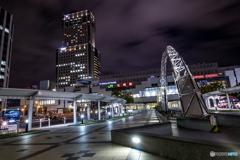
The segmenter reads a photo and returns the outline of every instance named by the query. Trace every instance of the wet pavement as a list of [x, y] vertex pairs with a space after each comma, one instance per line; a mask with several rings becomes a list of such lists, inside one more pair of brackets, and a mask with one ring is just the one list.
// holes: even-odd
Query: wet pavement
[[127, 118], [95, 124], [83, 126], [63, 126], [65, 125], [50, 127], [52, 128], [41, 128], [44, 129], [49, 129], [50, 132], [31, 135], [27, 135], [13, 138], [9, 138], [0, 140], [0, 159], [9, 160], [39, 160], [37, 159], [66, 160], [88, 159], [95, 160], [126, 160], [165, 160], [166, 158], [155, 155], [127, 147], [115, 144], [111, 142], [111, 130], [116, 129], [140, 126], [145, 125], [154, 124], [159, 122], [155, 114], [154, 110], [150, 110]]

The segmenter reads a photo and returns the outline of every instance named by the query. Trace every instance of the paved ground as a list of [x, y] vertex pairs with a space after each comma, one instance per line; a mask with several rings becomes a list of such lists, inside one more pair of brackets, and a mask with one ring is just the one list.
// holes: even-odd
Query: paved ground
[[235, 115], [240, 116], [240, 112], [238, 111], [234, 111], [236, 112], [232, 111], [227, 112], [221, 111], [209, 111], [209, 114], [217, 114], [230, 115]]
[[99, 159], [108, 160], [125, 160], [123, 159], [132, 160], [161, 160], [166, 158], [161, 157], [141, 151], [136, 150], [131, 148], [111, 143], [111, 130], [121, 128], [126, 128], [131, 127], [151, 124], [158, 123], [158, 121], [154, 111], [145, 112], [131, 117], [118, 120], [101, 123], [92, 125], [80, 126], [74, 126], [54, 127], [50, 128], [51, 132], [49, 133], [44, 133], [33, 135], [28, 135], [19, 137], [11, 138], [0, 140], [0, 159], [7, 160], [26, 160], [24, 159], [33, 160], [43, 159], [46, 160], [67, 160], [88, 159], [95, 160]]

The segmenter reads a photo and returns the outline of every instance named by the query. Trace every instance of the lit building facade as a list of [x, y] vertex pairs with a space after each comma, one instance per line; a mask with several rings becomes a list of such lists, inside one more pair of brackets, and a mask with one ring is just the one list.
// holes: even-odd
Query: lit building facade
[[[2, 8], [0, 6], [0, 60], [1, 64], [0, 73], [0, 87], [8, 87], [9, 83], [10, 70], [11, 58], [12, 51], [13, 35], [14, 30], [13, 19], [13, 15], [12, 15], [8, 12]], [[6, 100], [2, 99], [0, 103], [1, 109], [5, 108], [6, 106]]]
[[220, 67], [219, 70], [219, 74], [221, 74], [221, 75], [229, 77], [230, 85], [232, 87], [237, 86], [235, 85], [239, 85], [240, 81], [240, 65], [234, 65], [236, 66], [232, 66]]
[[[101, 75], [99, 78], [99, 80], [101, 84], [101, 88], [107, 88], [109, 84], [108, 82], [115, 82], [114, 86], [117, 85], [115, 86], [119, 85], [120, 87], [124, 87], [129, 86], [129, 83], [131, 84], [130, 86], [141, 85], [142, 82], [147, 80], [149, 77], [160, 77], [160, 69], [150, 69], [152, 70], [147, 70], [135, 72], [123, 73], [118, 73], [106, 75]], [[211, 75], [213, 74], [218, 76], [218, 65], [215, 61], [214, 63], [208, 63], [196, 64], [190, 65], [188, 66], [192, 74], [192, 75], [197, 76]], [[167, 68], [167, 75], [172, 75], [173, 71], [172, 68]]]
[[101, 74], [101, 56], [100, 52], [96, 49], [95, 44], [96, 24], [95, 19], [93, 15], [90, 11], [86, 10], [85, 11], [75, 12], [70, 13], [66, 14], [63, 14], [62, 19], [62, 35], [63, 33], [62, 47], [56, 50], [56, 82], [57, 90], [62, 89], [66, 87], [73, 86], [80, 87], [76, 85], [76, 79], [85, 79], [97, 77]]

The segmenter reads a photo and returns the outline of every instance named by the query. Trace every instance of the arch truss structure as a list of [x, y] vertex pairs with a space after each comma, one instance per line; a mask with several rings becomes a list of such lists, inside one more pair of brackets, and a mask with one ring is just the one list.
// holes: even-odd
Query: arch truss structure
[[166, 76], [166, 70], [167, 58], [169, 57], [172, 65], [173, 71], [173, 76], [178, 89], [181, 104], [184, 116], [195, 117], [203, 117], [208, 115], [207, 110], [207, 108], [202, 97], [202, 95], [188, 67], [181, 56], [176, 51], [172, 46], [167, 46], [167, 47], [162, 56], [161, 65], [161, 77], [160, 81], [161, 85], [159, 93], [159, 100], [158, 98], [162, 110], [167, 110], [167, 106], [168, 102], [167, 98], [166, 85], [167, 81]]

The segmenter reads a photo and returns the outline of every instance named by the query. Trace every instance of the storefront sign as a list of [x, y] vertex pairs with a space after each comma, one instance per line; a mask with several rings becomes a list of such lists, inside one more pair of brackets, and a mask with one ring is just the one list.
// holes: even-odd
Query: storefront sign
[[116, 81], [111, 81], [113, 82], [103, 82], [99, 83], [99, 85], [103, 85], [116, 84]]
[[194, 76], [194, 79], [198, 79], [207, 78], [217, 77], [219, 75], [217, 74], [209, 74], [207, 75], [200, 75]]

